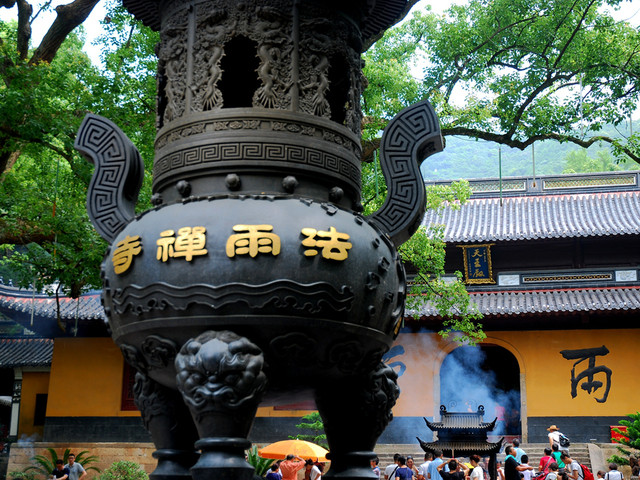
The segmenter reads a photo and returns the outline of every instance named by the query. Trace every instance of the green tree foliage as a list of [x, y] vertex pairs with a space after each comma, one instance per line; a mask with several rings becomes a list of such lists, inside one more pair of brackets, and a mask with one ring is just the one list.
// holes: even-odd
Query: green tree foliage
[[99, 476], [99, 480], [148, 480], [149, 477], [142, 467], [138, 463], [130, 461], [116, 461]]
[[576, 173], [599, 172], [620, 171], [625, 170], [629, 167], [630, 161], [618, 162], [608, 150], [597, 150], [595, 157], [591, 157], [586, 149], [580, 149], [569, 152], [565, 157], [566, 164], [563, 173]]
[[324, 432], [324, 425], [319, 412], [313, 412], [300, 418], [303, 422], [296, 424], [296, 428], [306, 431], [311, 433], [298, 434], [294, 436], [289, 436], [290, 439], [295, 439], [304, 440], [321, 446], [325, 448], [328, 448], [327, 438]]
[[[481, 341], [486, 337], [479, 322], [481, 315], [470, 299], [463, 282], [461, 273], [456, 271], [457, 281], [443, 281], [445, 258], [444, 225], [431, 225], [427, 227], [420, 227], [416, 233], [398, 249], [405, 264], [414, 276], [414, 283], [411, 288], [407, 300], [407, 314], [419, 319], [419, 311], [424, 304], [434, 305], [442, 319], [442, 329], [438, 332], [443, 338], [453, 334], [456, 341], [473, 345]], [[468, 182], [460, 181], [447, 185], [427, 186], [427, 209], [458, 208], [467, 201], [471, 193]], [[386, 196], [386, 185], [380, 171], [378, 159], [363, 165], [363, 203], [366, 215], [380, 208]], [[367, 144], [367, 139], [376, 134], [371, 128], [366, 128], [364, 144]]]
[[[29, 472], [34, 471], [43, 474], [48, 478], [51, 476], [51, 472], [56, 468], [56, 460], [61, 459], [66, 465], [68, 462], [68, 457], [71, 452], [68, 447], [60, 458], [55, 449], [48, 447], [47, 449], [48, 455], [37, 455], [31, 458], [31, 459], [36, 465], [25, 468], [24, 472]], [[90, 465], [97, 462], [98, 458], [93, 455], [89, 455], [87, 451], [78, 452], [75, 459], [76, 463], [80, 463], [86, 471], [93, 470], [100, 473], [100, 469]]]
[[[638, 135], [616, 138], [598, 133], [605, 124], [617, 125], [626, 120], [635, 109], [638, 100], [640, 71], [640, 32], [625, 22], [617, 22], [602, 9], [606, 6], [615, 7], [621, 0], [471, 0], [463, 5], [453, 5], [443, 16], [430, 12], [418, 12], [408, 21], [391, 31], [367, 53], [369, 86], [365, 94], [365, 106], [377, 102], [376, 97], [387, 97], [397, 91], [397, 100], [385, 101], [384, 118], [389, 119], [408, 99], [427, 98], [434, 104], [442, 122], [444, 136], [456, 135], [487, 140], [522, 149], [537, 141], [551, 139], [587, 147], [598, 142], [610, 143], [619, 159], [626, 155], [639, 162]], [[379, 80], [389, 72], [391, 84]], [[422, 73], [416, 73], [422, 60]]]
[[9, 153], [0, 180], [0, 245], [3, 249], [2, 272], [20, 286], [46, 287], [57, 294], [61, 291], [75, 298], [87, 289], [100, 287], [99, 266], [107, 246], [89, 223], [85, 207], [87, 186], [93, 169], [72, 147], [76, 132], [87, 111], [103, 115], [117, 123], [138, 146], [148, 164], [144, 188], [138, 206], [142, 210], [149, 208], [149, 204], [155, 123], [154, 110], [156, 61], [153, 49], [159, 35], [135, 21], [114, 3], [105, 22], [105, 32], [101, 40], [104, 64], [101, 69], [93, 65], [82, 51], [83, 41], [79, 32], [68, 33], [52, 57], [46, 61], [31, 62], [17, 49], [19, 25], [15, 22], [0, 22], [0, 55], [4, 55], [4, 67], [0, 72], [4, 83], [0, 83], [0, 154]]
[[616, 446], [617, 449], [621, 454], [626, 456], [626, 458], [618, 455], [614, 455], [607, 460], [609, 462], [614, 462], [621, 465], [628, 465], [629, 463], [628, 457], [633, 454], [637, 454], [640, 449], [640, 412], [636, 412], [636, 413], [628, 415], [629, 419], [620, 420], [620, 425], [627, 427], [625, 432], [615, 427], [613, 431], [624, 436], [616, 442], [622, 444]]

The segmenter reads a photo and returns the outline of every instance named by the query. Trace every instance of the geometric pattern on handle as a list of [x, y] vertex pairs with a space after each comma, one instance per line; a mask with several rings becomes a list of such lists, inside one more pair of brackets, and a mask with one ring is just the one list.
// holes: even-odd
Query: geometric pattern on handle
[[111, 243], [121, 229], [135, 217], [135, 206], [142, 183], [144, 172], [144, 165], [139, 153], [127, 136], [110, 120], [94, 114], [87, 114], [78, 131], [74, 146], [86, 159], [96, 166], [87, 193], [87, 209], [90, 220], [100, 235], [106, 240]]
[[380, 153], [381, 167], [388, 189], [387, 197], [382, 207], [368, 218], [391, 237], [397, 247], [410, 238], [420, 225], [425, 214], [426, 196], [424, 181], [419, 166], [425, 158], [444, 149], [439, 120], [429, 101], [422, 101], [404, 109], [395, 116], [385, 129], [382, 137]]

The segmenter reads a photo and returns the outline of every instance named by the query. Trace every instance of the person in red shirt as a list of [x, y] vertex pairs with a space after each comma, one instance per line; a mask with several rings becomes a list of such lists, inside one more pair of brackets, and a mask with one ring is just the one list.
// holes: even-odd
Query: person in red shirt
[[551, 448], [547, 446], [544, 450], [544, 455], [540, 460], [539, 471], [544, 473], [545, 474], [549, 473], [549, 466], [555, 459], [551, 456], [552, 452]]
[[[286, 458], [280, 465], [280, 471], [282, 475], [282, 480], [297, 480], [297, 472], [305, 467], [305, 461], [300, 457], [289, 454]], [[294, 462], [294, 458], [298, 460]]]

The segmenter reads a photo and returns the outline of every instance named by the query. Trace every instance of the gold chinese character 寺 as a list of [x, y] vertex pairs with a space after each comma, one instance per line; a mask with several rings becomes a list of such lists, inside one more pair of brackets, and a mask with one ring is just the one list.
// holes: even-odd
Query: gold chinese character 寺
[[113, 253], [112, 258], [112, 262], [114, 267], [114, 271], [117, 275], [125, 272], [130, 268], [134, 256], [139, 254], [142, 250], [142, 244], [141, 246], [140, 236], [131, 236], [127, 235], [124, 240], [118, 243], [116, 248]]
[[321, 251], [323, 258], [342, 261], [348, 258], [348, 250], [352, 248], [352, 244], [346, 241], [351, 237], [348, 234], [339, 232], [333, 227], [329, 227], [329, 231], [321, 231], [311, 228], [302, 228], [301, 233], [307, 237], [302, 242], [302, 246], [311, 247], [304, 252], [305, 256], [314, 256], [319, 253], [317, 249], [322, 249]]
[[281, 245], [280, 237], [276, 234], [272, 233], [273, 225], [244, 225], [240, 224], [233, 226], [233, 230], [238, 233], [229, 237], [226, 246], [226, 255], [231, 258], [237, 255], [249, 255], [254, 258], [260, 253], [271, 253], [274, 257], [280, 253]]
[[178, 230], [178, 235], [176, 238], [174, 230], [165, 230], [160, 233], [160, 237], [156, 243], [158, 245], [156, 258], [164, 263], [170, 258], [177, 258], [184, 257], [186, 261], [191, 261], [194, 256], [205, 255], [209, 252], [206, 249], [206, 228], [201, 226], [195, 227], [183, 227]]

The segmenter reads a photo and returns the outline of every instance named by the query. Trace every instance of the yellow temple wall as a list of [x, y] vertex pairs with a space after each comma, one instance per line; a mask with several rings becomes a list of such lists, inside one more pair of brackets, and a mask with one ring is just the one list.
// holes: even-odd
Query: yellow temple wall
[[[503, 347], [514, 355], [520, 367], [522, 414], [529, 417], [572, 416], [624, 416], [637, 410], [634, 392], [640, 391], [640, 378], [637, 374], [637, 366], [640, 361], [640, 329], [612, 329], [605, 330], [507, 331], [488, 332], [484, 344]], [[409, 333], [399, 335], [394, 345], [396, 352], [401, 348], [405, 352], [388, 359], [389, 364], [396, 362], [396, 371], [400, 369], [399, 361], [407, 367], [398, 380], [401, 394], [393, 412], [395, 417], [435, 416], [439, 418], [440, 393], [439, 388], [440, 368], [445, 357], [459, 345], [454, 340], [441, 338], [435, 333]], [[604, 392], [604, 386], [590, 394], [578, 386], [576, 398], [571, 397], [571, 369], [578, 360], [566, 360], [559, 351], [595, 348], [605, 345], [609, 351], [607, 355], [595, 357], [595, 366], [605, 366], [612, 371], [610, 392], [605, 402], [596, 401]], [[576, 366], [576, 375], [588, 367], [586, 360]], [[606, 384], [605, 375], [601, 373], [594, 378]], [[465, 388], [466, 379], [460, 378], [461, 388]]]
[[54, 344], [47, 410], [47, 417], [93, 417], [140, 416], [138, 411], [121, 411], [123, 364], [124, 360], [120, 351], [110, 338], [56, 338]]
[[18, 438], [22, 438], [35, 436], [39, 438], [43, 435], [44, 425], [34, 425], [34, 418], [36, 403], [36, 394], [47, 394], [49, 385], [49, 372], [23, 371], [19, 421]]

